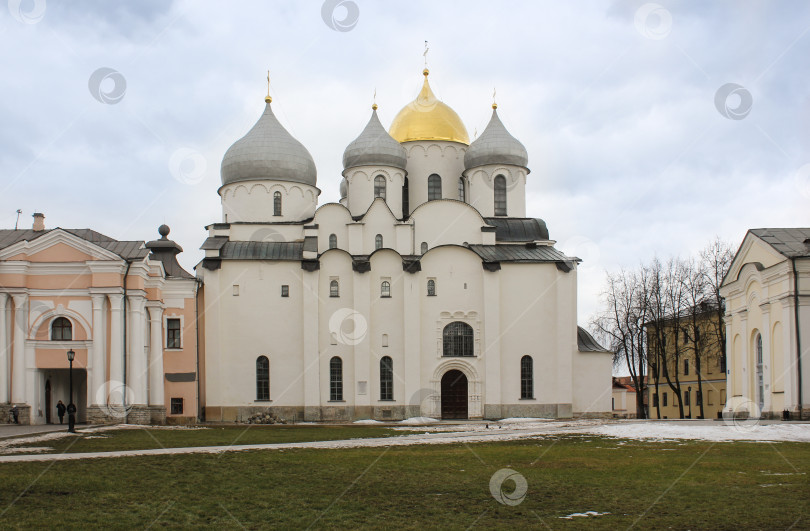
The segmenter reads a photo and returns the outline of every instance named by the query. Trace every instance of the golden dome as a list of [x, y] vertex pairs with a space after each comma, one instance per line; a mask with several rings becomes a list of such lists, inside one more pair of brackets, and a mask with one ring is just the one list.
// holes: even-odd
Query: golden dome
[[416, 99], [404, 107], [393, 120], [389, 132], [392, 137], [399, 142], [430, 140], [453, 141], [469, 145], [469, 138], [468, 133], [463, 123], [455, 111], [447, 105], [437, 99], [430, 88], [428, 81], [429, 70], [425, 69], [422, 73], [425, 77], [422, 89]]

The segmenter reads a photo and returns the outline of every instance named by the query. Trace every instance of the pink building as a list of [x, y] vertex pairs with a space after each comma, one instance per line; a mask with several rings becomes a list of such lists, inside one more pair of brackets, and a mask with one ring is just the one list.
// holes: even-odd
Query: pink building
[[77, 422], [181, 423], [194, 421], [198, 416], [199, 391], [196, 311], [197, 280], [177, 263], [176, 256], [183, 248], [167, 238], [170, 229], [164, 225], [159, 228], [161, 238], [154, 241], [118, 241], [89, 229], [45, 229], [43, 214], [35, 214], [32, 230], [0, 230], [0, 420], [6, 423], [12, 405], [17, 405], [21, 423], [39, 424], [58, 421], [56, 405], [60, 399], [66, 405], [70, 402], [67, 350], [73, 350], [73, 396], [77, 409]]

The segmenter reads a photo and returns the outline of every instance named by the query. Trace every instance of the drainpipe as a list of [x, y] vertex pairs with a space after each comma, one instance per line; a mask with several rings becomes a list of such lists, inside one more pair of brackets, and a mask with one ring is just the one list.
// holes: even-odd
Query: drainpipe
[[802, 357], [801, 342], [799, 308], [799, 290], [798, 275], [796, 267], [796, 258], [792, 257], [792, 264], [794, 287], [794, 313], [795, 331], [797, 350], [798, 389], [798, 407], [799, 419], [802, 419], [803, 396], [802, 373], [802, 368], [801, 357]]
[[123, 306], [123, 376], [122, 403], [125, 415], [124, 422], [128, 424], [127, 393], [127, 357], [128, 352], [127, 329], [128, 318], [127, 309], [127, 278], [132, 264], [132, 260], [126, 260], [127, 265], [123, 279], [123, 293], [124, 297]]

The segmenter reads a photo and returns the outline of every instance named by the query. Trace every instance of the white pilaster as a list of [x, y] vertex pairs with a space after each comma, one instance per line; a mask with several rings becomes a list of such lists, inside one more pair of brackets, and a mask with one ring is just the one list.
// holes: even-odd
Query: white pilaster
[[[305, 416], [306, 420], [320, 420], [320, 415], [312, 412], [319, 411], [321, 403], [320, 386], [320, 375], [321, 369], [320, 365], [319, 324], [319, 302], [318, 293], [319, 271], [310, 272], [302, 271], [303, 284], [302, 288], [303, 306], [303, 356]], [[271, 388], [271, 399], [273, 397]]]
[[28, 298], [27, 294], [13, 294], [14, 308], [14, 333], [12, 357], [13, 366], [12, 373], [12, 402], [21, 404], [26, 402], [26, 388], [25, 339], [28, 328], [27, 302]]
[[[770, 305], [767, 303], [760, 306], [761, 315], [760, 332], [762, 344], [762, 350], [763, 358], [762, 362], [763, 380], [763, 413], [772, 410], [772, 389], [771, 372], [773, 364], [771, 349], [770, 326]], [[755, 386], [758, 386], [758, 382], [755, 382]]]
[[10, 374], [10, 352], [8, 344], [9, 338], [7, 327], [7, 314], [6, 307], [8, 300], [8, 295], [4, 293], [0, 293], [0, 403], [5, 403], [9, 402]]
[[[500, 405], [506, 403], [516, 403], [520, 396], [520, 387], [510, 389], [511, 395], [506, 397], [502, 396], [501, 382], [504, 378], [506, 371], [513, 368], [504, 367], [501, 354], [500, 293], [500, 271], [491, 272], [483, 270], [483, 291], [484, 299], [483, 310], [483, 321], [484, 325], [481, 357], [482, 355], [484, 359], [485, 370], [484, 393], [480, 400], [482, 404]], [[481, 413], [486, 414], [485, 406]], [[487, 378], [487, 374], [494, 377]]]
[[97, 396], [106, 396], [104, 391], [99, 392], [105, 384], [107, 375], [106, 371], [107, 367], [106, 360], [106, 325], [104, 311], [104, 307], [105, 295], [91, 295], [92, 305], [92, 365], [90, 387], [88, 390], [89, 398], [88, 404], [99, 405]]
[[[370, 350], [371, 340], [367, 334], [363, 337], [358, 337], [356, 343], [353, 347], [354, 359], [353, 358], [354, 372], [353, 378], [345, 369], [348, 360], [344, 360], [344, 375], [349, 385], [344, 385], [344, 401], [357, 406], [365, 406], [370, 405], [370, 398], [372, 394], [372, 387], [370, 379], [370, 367], [372, 363]], [[372, 278], [372, 272], [354, 273], [353, 291], [354, 311], [359, 313], [358, 319], [365, 319], [367, 331], [371, 330], [370, 300], [373, 292], [371, 288]], [[363, 396], [357, 393], [359, 382], [365, 382], [366, 392]]]
[[740, 316], [741, 334], [741, 359], [739, 360], [739, 370], [742, 370], [742, 386], [741, 393], [745, 400], [755, 401], [756, 399], [750, 391], [750, 382], [753, 378], [752, 373], [752, 368], [750, 367], [748, 350], [749, 342], [748, 331], [747, 312], [741, 312]]
[[147, 309], [149, 314], [150, 334], [149, 379], [149, 405], [164, 405], [164, 379], [163, 356], [162, 323], [163, 308], [156, 306], [148, 306]]
[[792, 411], [798, 407], [798, 393], [796, 362], [796, 358], [795, 354], [796, 350], [794, 341], [795, 337], [793, 332], [794, 328], [794, 323], [792, 311], [792, 301], [789, 299], [782, 299], [782, 323], [783, 337], [782, 339], [783, 351], [780, 355], [784, 356], [784, 390], [785, 394], [784, 399], [784, 403], [786, 408]]
[[[109, 359], [111, 388], [109, 390], [108, 401], [120, 406], [122, 397], [120, 392], [114, 392], [113, 386], [118, 390], [123, 383], [124, 378], [123, 353], [123, 315], [122, 311], [124, 301], [123, 294], [111, 294], [109, 296], [111, 325], [110, 323], [110, 361]], [[131, 404], [131, 399], [127, 399]]]
[[[406, 407], [424, 406], [421, 411], [407, 411], [406, 414], [419, 416], [431, 414], [427, 409], [430, 405], [428, 397], [431, 392], [427, 390], [432, 386], [428, 378], [423, 382], [421, 376], [421, 326], [422, 316], [420, 311], [422, 298], [426, 289], [422, 275], [418, 273], [404, 273], [403, 278], [404, 305], [403, 313], [404, 317], [403, 321], [404, 325], [403, 349], [404, 367], [401, 377], [397, 377], [399, 370], [395, 365], [395, 393], [397, 388], [396, 383], [403, 382], [399, 387], [403, 388], [404, 394], [396, 395], [398, 400], [402, 400]], [[435, 359], [435, 352], [431, 352], [427, 354]]]
[[130, 331], [128, 337], [130, 347], [128, 353], [129, 361], [128, 386], [132, 391], [132, 396], [127, 400], [131, 404], [147, 404], [147, 383], [148, 373], [147, 354], [145, 350], [145, 329], [146, 315], [144, 310], [145, 298], [141, 295], [128, 296], [129, 304]]

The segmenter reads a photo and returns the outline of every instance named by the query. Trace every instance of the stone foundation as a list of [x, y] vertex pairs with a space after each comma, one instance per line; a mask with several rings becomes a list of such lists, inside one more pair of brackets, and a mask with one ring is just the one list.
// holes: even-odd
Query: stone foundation
[[125, 409], [120, 406], [106, 406], [92, 405], [87, 408], [87, 422], [91, 424], [118, 424], [123, 423], [145, 425], [162, 425], [167, 423], [166, 412], [166, 408], [162, 406], [155, 406], [137, 405], [131, 406]]
[[569, 418], [573, 416], [571, 404], [541, 404], [528, 402], [520, 404], [486, 404], [484, 407], [484, 419], [491, 420], [520, 417], [527, 418], [546, 418], [550, 419]]
[[[25, 404], [17, 404], [18, 412], [18, 421], [20, 425], [31, 425], [31, 407]], [[0, 424], [13, 423], [11, 411], [13, 404], [0, 404]]]

